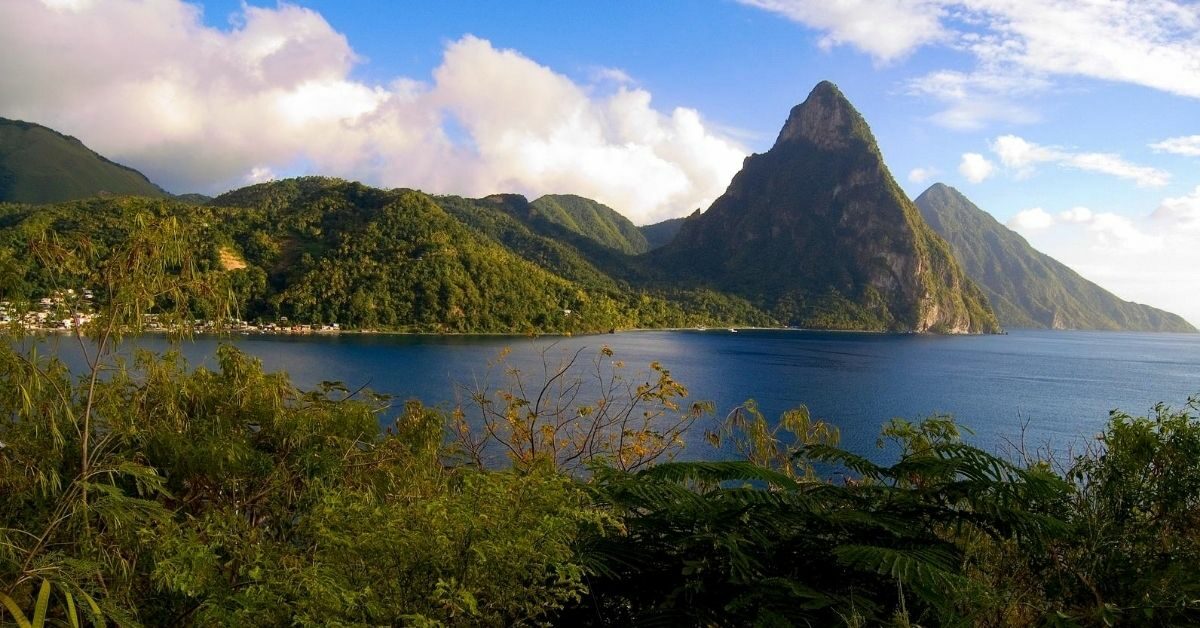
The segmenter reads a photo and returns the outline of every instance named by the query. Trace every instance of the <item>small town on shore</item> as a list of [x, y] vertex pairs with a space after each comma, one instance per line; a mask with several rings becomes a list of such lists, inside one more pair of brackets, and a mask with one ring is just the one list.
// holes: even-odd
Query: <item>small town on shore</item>
[[[16, 326], [25, 331], [34, 332], [70, 332], [84, 327], [96, 317], [93, 291], [86, 289], [65, 289], [55, 291], [51, 296], [35, 299], [27, 303], [15, 303], [11, 301], [0, 301], [0, 325]], [[340, 333], [342, 329], [339, 323], [307, 324], [291, 322], [287, 317], [281, 317], [276, 321], [269, 322], [257, 321], [253, 322], [236, 319], [217, 321], [199, 319], [193, 320], [190, 329], [195, 332], [215, 332], [251, 334], [289, 334]], [[143, 315], [142, 329], [147, 332], [172, 331], [176, 326], [164, 323], [157, 314], [148, 313]]]

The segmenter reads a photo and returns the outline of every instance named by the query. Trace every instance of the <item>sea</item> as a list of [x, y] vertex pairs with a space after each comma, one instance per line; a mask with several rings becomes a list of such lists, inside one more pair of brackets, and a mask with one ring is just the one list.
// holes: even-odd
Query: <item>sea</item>
[[[474, 392], [512, 388], [516, 374], [533, 393], [562, 366], [575, 359], [568, 376], [582, 381], [578, 404], [597, 398], [596, 373], [608, 374], [616, 364], [623, 380], [636, 383], [650, 381], [650, 363], [657, 363], [690, 390], [688, 401], [711, 400], [716, 410], [699, 420], [688, 435], [685, 458], [718, 458], [730, 455], [707, 444], [702, 434], [751, 399], [770, 421], [789, 409], [806, 406], [812, 416], [838, 426], [844, 448], [882, 461], [890, 456], [877, 442], [881, 425], [894, 418], [914, 420], [933, 415], [951, 415], [966, 429], [965, 440], [1002, 456], [1052, 454], [1061, 461], [1093, 444], [1114, 410], [1138, 416], [1153, 413], [1156, 403], [1181, 408], [1200, 391], [1200, 334], [1017, 330], [1001, 335], [957, 336], [740, 329], [637, 331], [567, 337], [393, 335], [383, 334], [195, 336], [179, 342], [153, 335], [126, 340], [123, 352], [135, 346], [156, 351], [177, 348], [193, 366], [214, 367], [217, 347], [225, 342], [259, 358], [267, 370], [284, 370], [301, 389], [312, 389], [327, 381], [339, 381], [352, 390], [363, 388], [393, 396], [397, 404], [411, 398], [447, 410], [469, 403]], [[81, 365], [78, 344], [62, 336], [40, 340], [75, 368]]]

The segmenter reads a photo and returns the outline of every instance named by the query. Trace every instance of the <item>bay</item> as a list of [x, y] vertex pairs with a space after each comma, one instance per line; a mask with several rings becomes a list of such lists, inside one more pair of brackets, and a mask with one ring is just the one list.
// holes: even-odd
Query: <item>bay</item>
[[[177, 346], [192, 365], [214, 366], [216, 347], [226, 342], [260, 358], [268, 370], [285, 370], [301, 388], [312, 388], [327, 380], [339, 380], [352, 389], [362, 386], [403, 399], [418, 398], [427, 404], [450, 410], [480, 385], [503, 386], [503, 371], [488, 365], [507, 349], [509, 365], [519, 369], [531, 384], [542, 380], [544, 359], [551, 367], [582, 349], [580, 364], [588, 368], [603, 346], [609, 347], [631, 377], [648, 372], [647, 364], [657, 360], [692, 391], [691, 399], [713, 400], [718, 410], [691, 431], [686, 457], [720, 457], [702, 439], [703, 432], [747, 399], [755, 399], [769, 419], [804, 403], [814, 415], [838, 425], [846, 448], [879, 459], [887, 456], [874, 445], [881, 425], [893, 417], [913, 419], [937, 413], [951, 414], [975, 433], [967, 439], [991, 451], [1005, 452], [1023, 438], [1027, 450], [1050, 449], [1061, 455], [1079, 447], [1103, 428], [1111, 409], [1146, 415], [1158, 401], [1179, 407], [1200, 390], [1200, 335], [1178, 334], [1015, 330], [1006, 335], [972, 336], [904, 335], [773, 330], [641, 331], [578, 337], [430, 336], [344, 334], [339, 335], [195, 337]], [[73, 341], [51, 338], [43, 340], [69, 363], [79, 364], [78, 346]], [[174, 345], [161, 336], [142, 336], [127, 343], [157, 352]]]

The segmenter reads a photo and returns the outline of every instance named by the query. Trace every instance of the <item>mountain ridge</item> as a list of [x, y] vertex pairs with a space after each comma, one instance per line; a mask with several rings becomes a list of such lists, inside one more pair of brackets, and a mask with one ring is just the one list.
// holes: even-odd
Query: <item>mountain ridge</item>
[[1195, 327], [1179, 316], [1151, 306], [1124, 300], [1085, 278], [1066, 265], [1035, 249], [1019, 234], [1009, 229], [954, 188], [941, 183], [935, 183], [913, 201], [933, 228], [947, 240], [966, 271], [982, 288], [992, 304], [999, 320], [1004, 326], [1058, 329], [1077, 329], [1196, 332]]
[[[493, 243], [549, 274], [541, 283], [554, 289], [559, 309], [571, 309], [571, 290], [591, 294], [612, 305], [593, 325], [682, 324], [723, 321], [771, 325], [780, 322], [811, 328], [951, 332], [997, 331], [1000, 325], [1032, 327], [1196, 331], [1188, 322], [1168, 312], [1122, 300], [1033, 248], [952, 189], [937, 183], [914, 202], [907, 199], [890, 173], [866, 121], [835, 85], [826, 81], [815, 86], [805, 101], [792, 108], [770, 151], [748, 156], [724, 194], [705, 211], [640, 228], [603, 203], [575, 195], [546, 195], [532, 201], [516, 194], [498, 194], [479, 199], [422, 195], [405, 197], [404, 206], [462, 238], [474, 230], [468, 252], [512, 267], [490, 248]], [[303, 225], [304, 236], [276, 233], [274, 245], [253, 234], [225, 234], [229, 250], [277, 275], [304, 260], [300, 253], [329, 252], [354, 235], [370, 212], [380, 211], [379, 198], [400, 193], [324, 177], [306, 177], [238, 188], [213, 199], [200, 195], [182, 195], [173, 200], [197, 207], [245, 207]], [[1017, 251], [1044, 273], [1060, 277], [1056, 291], [998, 285], [980, 267], [977, 247], [962, 247], [964, 223], [973, 229], [1009, 243], [1006, 254]], [[135, 179], [151, 197], [170, 196], [135, 170], [110, 161], [71, 137], [35, 123], [0, 119], [0, 156], [12, 156], [12, 130], [36, 134], [35, 145], [47, 138], [83, 154], [89, 161]], [[972, 219], [951, 218], [929, 209], [930, 198], [951, 193], [960, 197]], [[267, 263], [254, 250], [260, 246], [280, 246], [282, 257]], [[323, 202], [355, 224], [343, 225], [324, 215]], [[61, 163], [42, 174], [51, 182], [65, 170]], [[105, 191], [60, 185], [90, 197]], [[461, 321], [442, 321], [449, 329], [463, 329]], [[410, 224], [396, 233], [424, 231]], [[284, 285], [278, 284], [279, 299], [288, 298]], [[414, 324], [440, 328], [426, 319]], [[271, 231], [266, 222], [253, 229]], [[342, 294], [343, 310], [351, 299]]]
[[104, 157], [73, 136], [63, 134], [40, 124], [0, 117], [0, 201], [37, 204], [71, 201], [102, 194], [165, 197], [170, 195], [138, 171]]
[[684, 221], [672, 242], [650, 254], [664, 266], [748, 298], [792, 324], [804, 327], [900, 331], [993, 332], [1000, 329], [980, 290], [959, 270], [947, 244], [929, 228], [889, 172], [867, 123], [836, 86], [826, 80], [815, 87], [805, 101], [792, 109], [770, 151], [749, 156], [726, 190], [705, 212]]

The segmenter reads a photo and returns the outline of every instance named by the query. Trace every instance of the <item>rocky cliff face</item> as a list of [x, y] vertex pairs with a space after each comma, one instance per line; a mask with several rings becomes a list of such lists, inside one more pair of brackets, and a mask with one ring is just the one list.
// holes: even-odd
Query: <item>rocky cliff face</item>
[[979, 289], [962, 274], [947, 245], [926, 224], [889, 173], [865, 120], [833, 84], [823, 81], [793, 110], [770, 151], [748, 157], [726, 192], [706, 212], [685, 221], [673, 242], [654, 254], [663, 266], [749, 298], [793, 324], [818, 328], [961, 332], [998, 331], [996, 320]]

